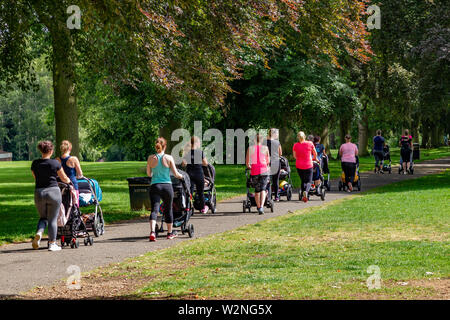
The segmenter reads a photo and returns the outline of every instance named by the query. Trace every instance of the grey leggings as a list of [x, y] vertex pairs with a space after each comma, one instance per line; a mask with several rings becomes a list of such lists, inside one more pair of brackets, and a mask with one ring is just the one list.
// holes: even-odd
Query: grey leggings
[[49, 241], [56, 241], [57, 231], [57, 219], [60, 207], [62, 201], [61, 194], [59, 187], [51, 187], [49, 188], [41, 188], [35, 189], [35, 204], [40, 217], [37, 227], [37, 232], [43, 233], [48, 224], [48, 231]]

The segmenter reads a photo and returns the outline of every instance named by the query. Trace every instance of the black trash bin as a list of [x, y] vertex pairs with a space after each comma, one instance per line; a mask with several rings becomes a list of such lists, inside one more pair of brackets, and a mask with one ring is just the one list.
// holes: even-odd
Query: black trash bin
[[420, 147], [419, 143], [413, 143], [413, 161], [415, 160], [419, 160], [420, 158]]
[[131, 209], [135, 211], [141, 210], [144, 206], [146, 210], [151, 210], [150, 191], [151, 181], [151, 177], [134, 177], [132, 178], [127, 178], [129, 186], [130, 203]]

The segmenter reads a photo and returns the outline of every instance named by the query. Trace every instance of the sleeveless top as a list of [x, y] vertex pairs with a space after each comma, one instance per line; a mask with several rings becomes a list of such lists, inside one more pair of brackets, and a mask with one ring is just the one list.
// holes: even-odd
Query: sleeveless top
[[170, 176], [170, 168], [163, 165], [162, 160], [163, 156], [164, 158], [164, 153], [160, 154], [156, 154], [157, 160], [158, 158], [158, 163], [156, 167], [152, 169], [152, 176], [151, 185], [156, 184], [164, 183], [165, 184], [171, 184], [172, 182]]
[[411, 150], [411, 148], [412, 136], [402, 136], [400, 140], [401, 144], [401, 148], [405, 150]]
[[251, 173], [252, 176], [260, 175], [268, 172], [268, 162], [269, 161], [268, 156], [261, 152], [261, 145], [256, 145], [253, 147], [253, 151], [250, 155]]
[[60, 157], [62, 166], [65, 173], [71, 181], [73, 185], [75, 190], [79, 190], [76, 175], [76, 169], [74, 168], [69, 167], [67, 164], [67, 162], [71, 156], [66, 157], [68, 158], [64, 158]]

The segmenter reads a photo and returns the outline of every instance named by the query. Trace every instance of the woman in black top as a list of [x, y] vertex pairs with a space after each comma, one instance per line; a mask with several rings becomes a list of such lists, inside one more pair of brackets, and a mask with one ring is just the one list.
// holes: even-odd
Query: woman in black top
[[58, 251], [62, 249], [56, 244], [57, 226], [57, 219], [61, 203], [61, 193], [57, 181], [58, 176], [64, 183], [70, 183], [70, 179], [66, 175], [60, 164], [57, 160], [51, 159], [54, 150], [53, 145], [50, 141], [43, 141], [38, 144], [38, 148], [42, 155], [41, 159], [34, 160], [31, 167], [32, 173], [35, 179], [35, 204], [40, 217], [37, 227], [36, 234], [32, 243], [33, 249], [38, 249], [44, 231], [48, 224], [48, 251]]
[[205, 205], [204, 194], [204, 175], [202, 166], [208, 166], [207, 160], [203, 152], [200, 148], [200, 141], [198, 137], [192, 135], [190, 143], [190, 148], [185, 152], [183, 160], [182, 165], [186, 167], [186, 171], [190, 178], [191, 182], [191, 195], [194, 189], [194, 185], [195, 185], [199, 201], [200, 201], [199, 207], [202, 207], [201, 213], [205, 213], [210, 209]]

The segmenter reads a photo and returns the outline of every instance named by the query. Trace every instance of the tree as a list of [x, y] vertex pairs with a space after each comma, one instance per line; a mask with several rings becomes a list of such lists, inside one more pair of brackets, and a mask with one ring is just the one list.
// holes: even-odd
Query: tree
[[[143, 0], [93, 2], [86, 0], [78, 1], [82, 14], [81, 30], [67, 28], [67, 10], [72, 1], [30, 0], [3, 0], [0, 6], [0, 81], [5, 82], [0, 91], [7, 91], [15, 81], [22, 90], [36, 84], [35, 73], [30, 62], [40, 50], [49, 53], [48, 66], [52, 71], [57, 145], [64, 139], [72, 140], [74, 154], [79, 154], [77, 94], [78, 66], [83, 66], [85, 70], [102, 74], [110, 85], [117, 86], [124, 83], [133, 86], [143, 81], [159, 83], [170, 89], [210, 103], [220, 104], [231, 89], [227, 81], [240, 76], [240, 68], [246, 64], [265, 60], [266, 49], [281, 45], [284, 37], [294, 30], [302, 40], [304, 51], [328, 54], [334, 62], [337, 51], [335, 47], [337, 38], [352, 55], [365, 59], [365, 54], [368, 49], [361, 17], [365, 9], [364, 1], [335, 0], [299, 2], [288, 0], [213, 0], [205, 1], [175, 0], [166, 2]], [[32, 50], [36, 43], [37, 38], [39, 50]]]

